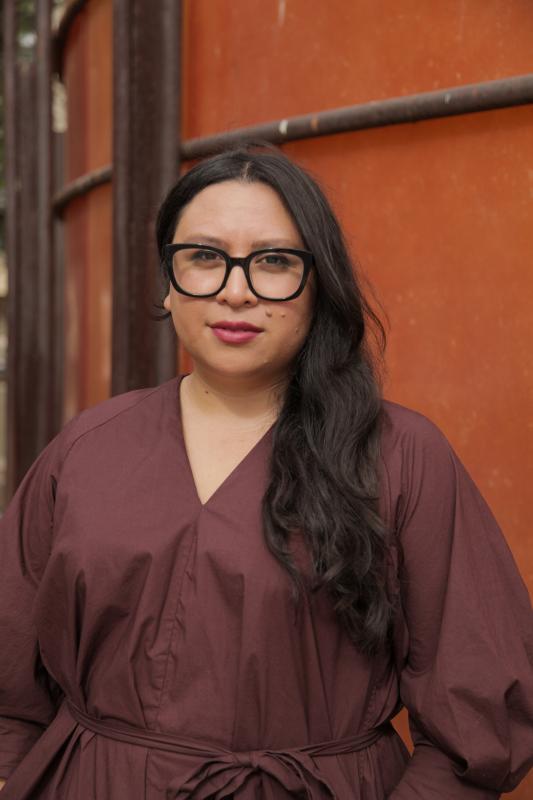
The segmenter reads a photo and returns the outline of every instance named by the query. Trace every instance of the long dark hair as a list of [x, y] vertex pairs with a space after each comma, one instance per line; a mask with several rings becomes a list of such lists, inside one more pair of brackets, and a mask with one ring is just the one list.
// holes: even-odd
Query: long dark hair
[[[266, 183], [276, 191], [294, 220], [305, 245], [315, 256], [316, 286], [314, 316], [309, 334], [294, 362], [281, 411], [274, 428], [270, 480], [263, 502], [264, 533], [269, 549], [291, 575], [298, 596], [304, 581], [293, 557], [293, 533], [301, 532], [311, 555], [313, 571], [312, 585], [329, 592], [339, 617], [355, 644], [367, 653], [377, 652], [387, 640], [392, 610], [386, 587], [388, 533], [378, 511], [379, 485], [379, 448], [382, 407], [376, 360], [384, 350], [385, 334], [381, 323], [364, 298], [338, 222], [318, 182], [274, 147], [253, 145], [225, 152], [198, 163], [177, 182], [161, 205], [157, 222], [157, 239], [160, 255], [165, 244], [171, 242], [182, 210], [202, 189], [219, 182], [231, 180]], [[378, 349], [369, 347], [368, 322], [377, 334]]]

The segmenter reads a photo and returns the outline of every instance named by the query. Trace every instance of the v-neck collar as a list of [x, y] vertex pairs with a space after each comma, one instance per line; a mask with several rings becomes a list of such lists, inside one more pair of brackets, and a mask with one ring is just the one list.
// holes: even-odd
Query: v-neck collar
[[202, 509], [208, 508], [227, 487], [231, 483], [236, 479], [238, 475], [244, 467], [249, 465], [249, 462], [271, 437], [276, 423], [274, 422], [217, 487], [207, 499], [204, 503], [200, 498], [191, 465], [186, 445], [181, 404], [180, 389], [183, 378], [191, 373], [184, 373], [177, 378], [176, 385], [177, 434], [178, 432], [179, 443], [183, 453], [183, 459], [185, 463], [187, 478], [191, 486], [191, 489], [197, 504]]

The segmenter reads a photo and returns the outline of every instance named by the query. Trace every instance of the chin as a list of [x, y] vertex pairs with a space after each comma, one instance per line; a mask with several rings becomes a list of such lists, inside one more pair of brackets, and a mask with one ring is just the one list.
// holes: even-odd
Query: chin
[[228, 353], [226, 357], [206, 359], [192, 355], [193, 362], [203, 371], [213, 373], [225, 378], [240, 379], [256, 378], [261, 375], [266, 376], [274, 373], [278, 374], [283, 368], [279, 365], [275, 366], [270, 362], [265, 364], [264, 360], [257, 357], [241, 357], [245, 354], [234, 354]]

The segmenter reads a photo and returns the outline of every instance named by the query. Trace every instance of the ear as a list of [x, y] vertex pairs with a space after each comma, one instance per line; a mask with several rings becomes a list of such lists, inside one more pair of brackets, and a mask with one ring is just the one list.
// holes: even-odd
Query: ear
[[163, 307], [164, 307], [166, 311], [170, 312], [171, 311], [170, 298], [170, 294], [171, 293], [167, 294], [163, 301]]

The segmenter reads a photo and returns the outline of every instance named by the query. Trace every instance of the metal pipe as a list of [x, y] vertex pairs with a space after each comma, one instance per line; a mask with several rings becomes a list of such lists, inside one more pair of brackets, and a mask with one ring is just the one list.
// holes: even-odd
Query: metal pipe
[[513, 77], [381, 100], [268, 122], [208, 136], [191, 139], [182, 143], [180, 153], [182, 161], [200, 158], [246, 141], [262, 140], [277, 144], [298, 140], [372, 128], [498, 109], [533, 103], [533, 74]]
[[54, 31], [52, 41], [52, 70], [62, 76], [62, 71], [63, 53], [65, 45], [71, 26], [78, 15], [83, 9], [87, 3], [87, 0], [71, 0], [66, 7], [61, 16], [58, 24]]
[[180, 3], [175, 0], [160, 0], [153, 5], [143, 0], [115, 0], [113, 7], [113, 260], [112, 350], [112, 394], [159, 383], [172, 377], [176, 370], [176, 338], [171, 326], [154, 322], [154, 308], [164, 295], [157, 256], [146, 232], [154, 229], [157, 205], [178, 176], [178, 135], [179, 125], [180, 47], [175, 43], [180, 27]]
[[[182, 141], [179, 154], [182, 161], [200, 158], [245, 141], [260, 140], [280, 144], [285, 142], [377, 127], [416, 122], [424, 120], [505, 108], [533, 103], [533, 74], [509, 78], [377, 101], [251, 126], [209, 136]], [[71, 199], [85, 193], [94, 187], [111, 180], [113, 167], [109, 165], [85, 175], [69, 184], [54, 197], [54, 207], [57, 213], [61, 212]]]
[[5, 226], [6, 252], [9, 287], [7, 299], [7, 318], [8, 338], [7, 361], [7, 412], [6, 429], [7, 451], [7, 480], [6, 497], [9, 498], [17, 485], [21, 470], [20, 461], [20, 443], [17, 411], [21, 394], [17, 379], [20, 358], [19, 345], [19, 309], [17, 303], [17, 295], [23, 282], [18, 265], [18, 248], [19, 194], [18, 165], [19, 159], [17, 129], [17, 82], [18, 72], [16, 63], [17, 31], [15, 3], [4, 3], [2, 11], [3, 69], [3, 98], [4, 102], [5, 150], [9, 155], [5, 162], [6, 205]]
[[90, 172], [83, 175], [69, 183], [54, 196], [53, 202], [54, 212], [59, 216], [71, 200], [87, 193], [92, 189], [103, 184], [110, 182], [112, 178], [112, 165], [108, 165]]
[[53, 302], [54, 288], [53, 259], [52, 196], [52, 111], [51, 56], [51, 28], [52, 0], [41, 0], [36, 4], [37, 18], [36, 76], [35, 143], [37, 152], [36, 191], [36, 225], [38, 257], [36, 267], [36, 281], [34, 285], [37, 338], [39, 356], [34, 377], [34, 389], [38, 394], [40, 401], [35, 411], [36, 425], [36, 438], [33, 444], [36, 451], [40, 452], [56, 432], [54, 424], [54, 401], [57, 390], [54, 358], [53, 326], [56, 315]]

